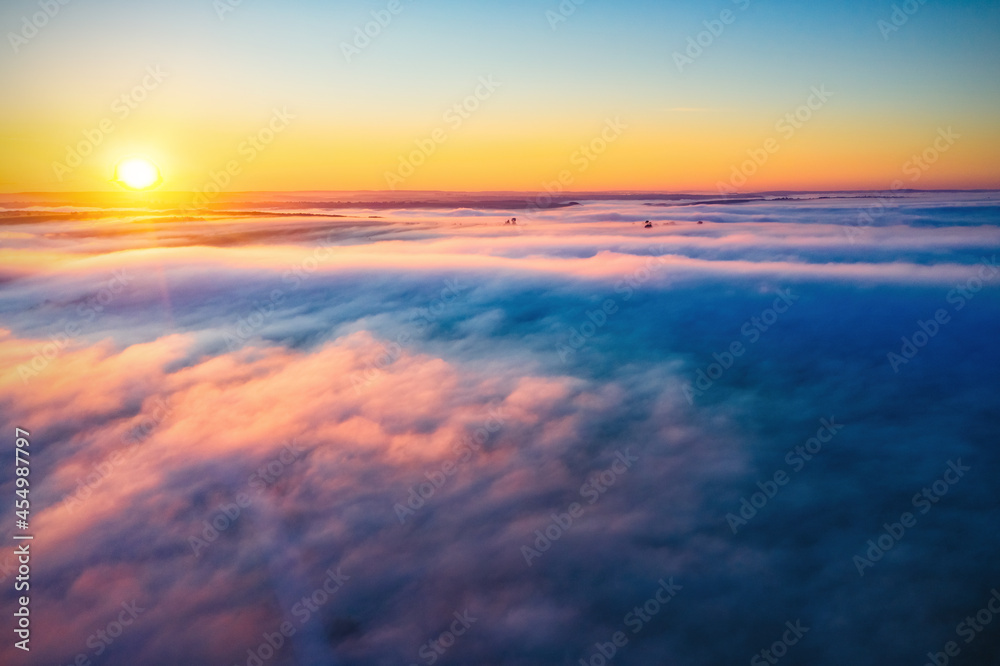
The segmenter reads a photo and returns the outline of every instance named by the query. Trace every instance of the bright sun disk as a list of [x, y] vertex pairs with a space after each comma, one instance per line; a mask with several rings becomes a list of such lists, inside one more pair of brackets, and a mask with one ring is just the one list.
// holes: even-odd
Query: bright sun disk
[[149, 159], [142, 157], [131, 157], [120, 161], [115, 169], [115, 182], [129, 189], [136, 190], [143, 190], [148, 189], [160, 183], [161, 179], [159, 168]]

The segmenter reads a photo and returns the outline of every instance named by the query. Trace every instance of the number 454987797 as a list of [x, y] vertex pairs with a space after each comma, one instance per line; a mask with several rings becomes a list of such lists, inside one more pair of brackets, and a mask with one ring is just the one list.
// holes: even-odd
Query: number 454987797
[[20, 428], [16, 428], [15, 454], [16, 494], [19, 498], [16, 502], [17, 527], [23, 530], [27, 529], [30, 504], [28, 500], [29, 486], [29, 450], [30, 443], [27, 438], [31, 433]]

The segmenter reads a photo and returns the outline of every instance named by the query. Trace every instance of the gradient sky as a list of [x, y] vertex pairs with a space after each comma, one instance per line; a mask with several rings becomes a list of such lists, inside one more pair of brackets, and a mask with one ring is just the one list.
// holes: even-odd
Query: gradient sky
[[[341, 3], [244, 1], [221, 19], [211, 0], [133, 3], [120, 0], [70, 1], [15, 53], [10, 37], [39, 6], [26, 0], [11, 0], [0, 8], [5, 45], [0, 50], [0, 76], [6, 101], [0, 109], [0, 191], [108, 190], [115, 162], [127, 155], [146, 154], [163, 166], [166, 190], [200, 189], [232, 159], [241, 166], [226, 190], [387, 189], [387, 173], [439, 126], [449, 137], [400, 189], [539, 190], [566, 169], [572, 190], [713, 190], [771, 136], [781, 146], [740, 190], [886, 188], [897, 179], [914, 188], [999, 188], [1000, 8], [995, 2], [930, 0], [886, 39], [877, 22], [891, 19], [892, 2], [749, 0], [694, 3], [589, 0], [553, 29], [545, 12], [559, 10], [557, 0], [478, 3], [438, 0], [403, 0], [403, 11], [350, 63], [340, 49], [387, 1]], [[679, 72], [672, 56], [727, 8], [736, 18], [695, 61]], [[444, 112], [474, 91], [479, 77], [491, 75], [503, 85], [458, 129], [443, 121]], [[825, 86], [834, 96], [789, 139], [776, 130], [776, 122], [805, 102], [813, 86]], [[60, 180], [52, 166], [107, 117], [115, 125], [93, 152]], [[238, 149], [246, 138], [267, 125], [276, 107], [296, 117], [252, 162]], [[599, 135], [607, 119], [619, 117], [628, 128], [583, 172], [573, 153]], [[115, 100], [139, 84], [151, 65], [169, 74], [124, 120], [111, 110]], [[917, 179], [906, 161], [933, 145], [940, 128], [950, 128], [961, 137]]]

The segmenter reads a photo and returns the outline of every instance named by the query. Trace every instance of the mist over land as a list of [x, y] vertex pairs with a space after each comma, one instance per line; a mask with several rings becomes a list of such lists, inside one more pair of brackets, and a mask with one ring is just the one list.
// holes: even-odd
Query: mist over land
[[[206, 208], [193, 208], [165, 193], [111, 202], [99, 195], [2, 195], [0, 223], [0, 419], [6, 429], [38, 423], [32, 445], [36, 577], [32, 597], [37, 626], [31, 664], [71, 663], [80, 653], [100, 664], [254, 663], [307, 664], [449, 663], [577, 664], [615, 646], [614, 664], [745, 663], [788, 636], [788, 664], [920, 663], [955, 640], [965, 664], [998, 664], [996, 623], [975, 631], [962, 622], [986, 606], [1000, 581], [996, 450], [1000, 213], [997, 192], [766, 193], [737, 204], [687, 195], [568, 195], [536, 208], [538, 194], [340, 193], [229, 194]], [[133, 604], [134, 622], [108, 644], [96, 636]], [[294, 631], [276, 648], [262, 649], [286, 623]], [[0, 601], [13, 607], [13, 590], [5, 584]], [[0, 661], [13, 660], [13, 647], [3, 643]]]

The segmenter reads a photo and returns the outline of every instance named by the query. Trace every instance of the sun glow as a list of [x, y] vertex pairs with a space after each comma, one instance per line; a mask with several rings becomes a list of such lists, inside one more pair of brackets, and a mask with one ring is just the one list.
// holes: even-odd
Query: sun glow
[[144, 157], [130, 157], [120, 161], [115, 168], [114, 182], [128, 189], [135, 190], [145, 190], [159, 185], [162, 179], [159, 169], [155, 163]]

